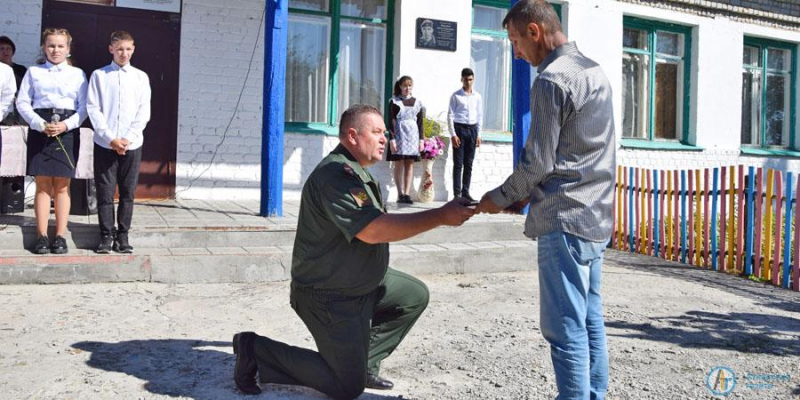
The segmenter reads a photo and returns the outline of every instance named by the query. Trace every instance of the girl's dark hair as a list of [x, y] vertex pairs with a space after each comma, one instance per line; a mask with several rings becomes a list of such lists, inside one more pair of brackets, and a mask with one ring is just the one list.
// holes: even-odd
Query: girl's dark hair
[[393, 90], [393, 95], [397, 96], [400, 95], [401, 91], [400, 86], [406, 81], [411, 81], [413, 84], [413, 79], [409, 76], [403, 75], [405, 76], [402, 76], [395, 82]]

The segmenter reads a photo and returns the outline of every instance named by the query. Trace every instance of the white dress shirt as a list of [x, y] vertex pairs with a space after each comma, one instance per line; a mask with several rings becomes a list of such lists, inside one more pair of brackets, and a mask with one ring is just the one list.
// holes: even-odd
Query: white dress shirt
[[7, 115], [13, 111], [14, 98], [16, 93], [16, 82], [13, 70], [11, 67], [3, 63], [0, 63], [0, 120], [3, 120]]
[[69, 65], [66, 61], [56, 65], [48, 61], [44, 64], [31, 66], [22, 80], [16, 102], [18, 112], [31, 128], [41, 131], [45, 123], [51, 122], [45, 121], [35, 113], [35, 109], [55, 108], [73, 110], [77, 112], [63, 121], [69, 130], [77, 129], [87, 117], [86, 108], [86, 99], [87, 81], [85, 75], [81, 69]]
[[477, 125], [477, 132], [479, 138], [481, 134], [483, 115], [483, 110], [482, 97], [477, 91], [473, 90], [471, 94], [467, 94], [462, 88], [457, 91], [451, 96], [448, 113], [448, 127], [451, 137], [456, 136], [454, 123], [473, 125]]
[[151, 99], [151, 92], [149, 79], [146, 73], [128, 64], [121, 66], [113, 62], [105, 67], [95, 70], [90, 79], [88, 94], [87, 109], [90, 118], [95, 129], [94, 142], [104, 148], [111, 149], [110, 142], [115, 139], [127, 139], [130, 143], [128, 149], [133, 151], [143, 145], [143, 130], [150, 119], [151, 111], [150, 103]]

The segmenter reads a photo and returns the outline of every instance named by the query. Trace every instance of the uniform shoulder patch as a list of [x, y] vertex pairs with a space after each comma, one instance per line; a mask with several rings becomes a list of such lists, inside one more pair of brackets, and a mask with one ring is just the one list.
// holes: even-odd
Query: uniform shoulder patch
[[344, 163], [343, 165], [343, 169], [345, 172], [346, 173], [351, 176], [357, 176], [357, 175], [351, 165]]
[[370, 206], [372, 205], [372, 201], [363, 187], [355, 187], [350, 189], [350, 193], [356, 203], [359, 207]]

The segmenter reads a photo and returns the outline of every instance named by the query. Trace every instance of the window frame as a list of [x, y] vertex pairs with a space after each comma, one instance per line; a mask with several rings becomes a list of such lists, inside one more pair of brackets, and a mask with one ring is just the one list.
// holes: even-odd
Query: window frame
[[[650, 56], [648, 91], [647, 134], [648, 138], [644, 139], [639, 138], [623, 137], [623, 145], [631, 145], [636, 148], [637, 144], [648, 143], [657, 143], [661, 144], [676, 143], [689, 146], [690, 109], [692, 96], [691, 87], [692, 35], [693, 27], [666, 22], [635, 17], [625, 15], [623, 19], [623, 29], [629, 28], [647, 31], [649, 50], [645, 50], [622, 47], [623, 54], [628, 53]], [[664, 139], [654, 138], [655, 130], [655, 118], [656, 94], [655, 85], [657, 61], [661, 56], [657, 57], [657, 31], [660, 31], [682, 35], [684, 40], [683, 69], [683, 92], [681, 109], [682, 115], [680, 130], [677, 135], [676, 139]]]
[[[332, 136], [338, 135], [338, 125], [339, 114], [345, 110], [338, 110], [339, 82], [339, 53], [341, 24], [342, 20], [378, 24], [383, 24], [386, 31], [385, 40], [386, 51], [384, 63], [384, 85], [383, 94], [392, 93], [392, 73], [394, 46], [394, 26], [395, 0], [387, 0], [386, 18], [374, 18], [356, 17], [341, 15], [342, 0], [330, 0], [328, 12], [289, 7], [288, 14], [317, 16], [331, 18], [328, 67], [330, 72], [328, 78], [327, 121], [323, 123], [317, 122], [285, 122], [284, 127], [285, 131], [294, 133], [321, 134]], [[388, 98], [384, 98], [382, 106], [383, 115], [388, 115]]]
[[[492, 38], [500, 38], [507, 42], [510, 51], [507, 74], [509, 83], [507, 87], [507, 116], [505, 129], [499, 130], [495, 130], [483, 129], [487, 133], [510, 133], [513, 126], [513, 116], [512, 91], [513, 79], [512, 75], [513, 49], [507, 35], [505, 30], [498, 31], [487, 29], [475, 28], [475, 10], [476, 6], [489, 7], [506, 10], [510, 9], [510, 1], [490, 0], [473, 0], [472, 4], [471, 17], [470, 46], [474, 35]], [[472, 60], [472, 55], [470, 50], [470, 63]]]
[[[766, 151], [777, 150], [796, 150], [795, 133], [797, 110], [797, 78], [798, 74], [797, 69], [798, 65], [797, 58], [797, 45], [787, 42], [764, 38], [744, 36], [743, 46], [757, 47], [762, 61], [762, 66], [757, 69], [761, 74], [760, 110], [760, 123], [758, 129], [758, 144], [740, 143], [740, 147], [744, 150], [762, 150]], [[772, 71], [776, 71], [768, 69], [768, 48], [786, 50], [790, 51], [791, 69], [789, 76], [790, 82], [789, 89], [790, 93], [789, 110], [789, 145], [785, 146], [765, 145], [766, 141], [766, 107], [765, 107], [767, 91], [766, 88], [767, 72]], [[743, 70], [755, 68], [744, 64], [742, 59], [742, 66]], [[740, 112], [743, 112], [744, 105], [743, 103]], [[741, 139], [741, 128], [739, 138]]]

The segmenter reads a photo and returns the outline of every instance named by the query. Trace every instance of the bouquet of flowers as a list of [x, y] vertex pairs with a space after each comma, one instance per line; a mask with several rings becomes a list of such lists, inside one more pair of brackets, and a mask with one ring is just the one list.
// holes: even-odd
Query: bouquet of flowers
[[438, 156], [443, 154], [445, 146], [443, 142], [439, 136], [434, 136], [423, 139], [423, 149], [420, 154], [421, 158], [426, 160], [430, 160], [434, 159]]

